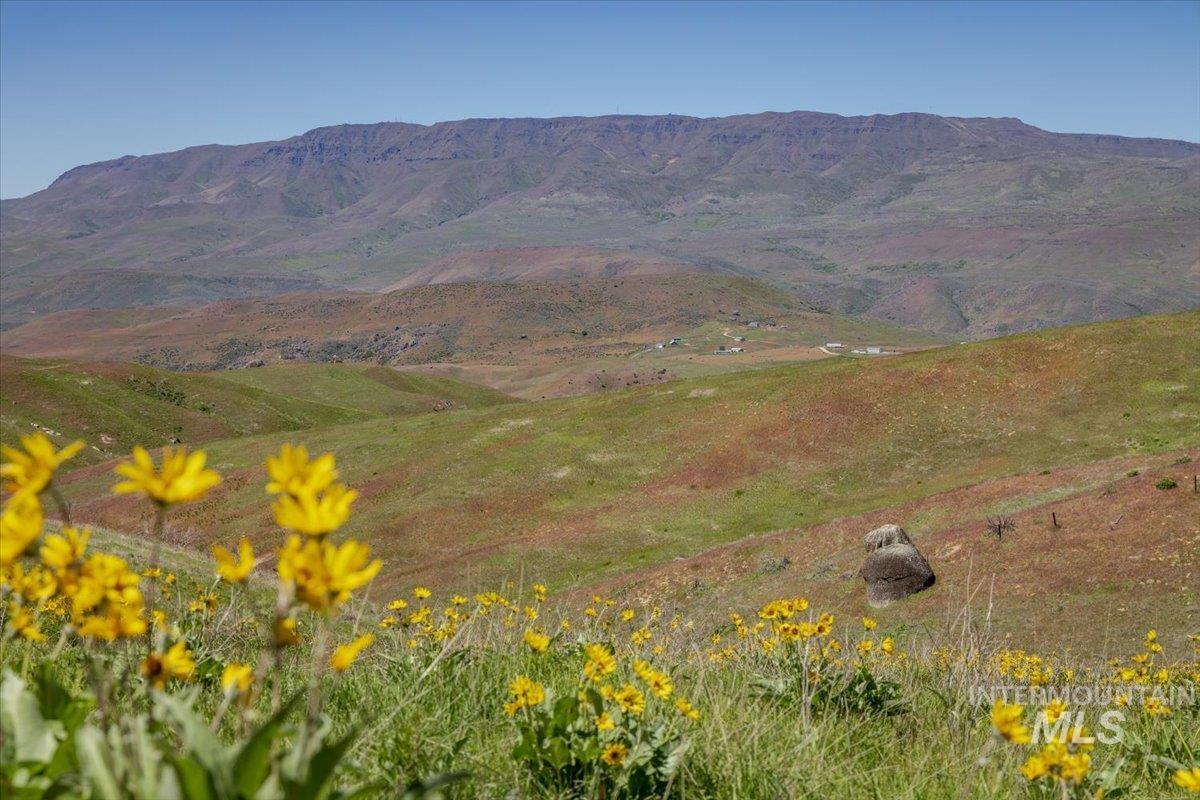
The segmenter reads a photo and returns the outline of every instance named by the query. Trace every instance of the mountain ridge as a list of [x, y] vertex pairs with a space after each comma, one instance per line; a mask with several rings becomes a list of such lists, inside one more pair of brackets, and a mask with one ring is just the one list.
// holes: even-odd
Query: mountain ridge
[[[320, 287], [375, 291], [394, 286], [433, 263], [462, 254], [512, 248], [576, 247], [627, 252], [632, 263], [681, 262], [707, 270], [758, 277], [834, 308], [976, 337], [1142, 312], [1177, 312], [1200, 304], [1200, 144], [1174, 140], [1047, 132], [1013, 118], [944, 117], [919, 113], [849, 117], [817, 112], [768, 112], [730, 117], [637, 116], [477, 119], [421, 125], [402, 122], [324, 126], [284, 140], [237, 145], [207, 145], [74, 167], [41, 192], [3, 203], [0, 228], [5, 316], [61, 310], [96, 301], [107, 307], [263, 293], [262, 275]], [[944, 278], [945, 302], [893, 309], [914, 274]], [[1029, 311], [994, 316], [976, 296], [1002, 297], [1009, 288], [1038, 299]], [[80, 274], [101, 285], [110, 269], [118, 286], [71, 293], [54, 284]], [[185, 284], [132, 279], [138, 273], [187, 275]], [[487, 273], [455, 276], [454, 280], [493, 280]], [[524, 273], [519, 264], [500, 277]], [[1128, 308], [1107, 298], [1128, 298]]]

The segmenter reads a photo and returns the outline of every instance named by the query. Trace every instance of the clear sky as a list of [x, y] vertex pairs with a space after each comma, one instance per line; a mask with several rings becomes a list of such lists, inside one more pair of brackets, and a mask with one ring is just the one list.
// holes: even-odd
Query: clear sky
[[675, 113], [702, 116], [801, 109], [853, 114], [919, 111], [961, 116], [1015, 116], [1046, 129], [1200, 140], [1200, 2], [1132, 3], [851, 3], [839, 4], [599, 3], [323, 4], [315, 2], [30, 3], [0, 1], [0, 198], [38, 191], [69, 167], [130, 154], [147, 154], [207, 143], [238, 143], [283, 138], [326, 124], [396, 120], [424, 123], [473, 117]]

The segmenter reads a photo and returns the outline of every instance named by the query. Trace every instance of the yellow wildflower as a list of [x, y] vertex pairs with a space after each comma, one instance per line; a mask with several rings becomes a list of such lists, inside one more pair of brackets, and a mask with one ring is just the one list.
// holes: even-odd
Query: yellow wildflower
[[4, 479], [3, 490], [16, 496], [35, 496], [48, 486], [56, 469], [79, 452], [85, 446], [82, 440], [75, 441], [58, 451], [46, 435], [40, 431], [20, 437], [21, 449], [0, 445], [5, 461], [0, 466], [0, 478]]
[[584, 652], [586, 659], [583, 670], [586, 676], [595, 682], [600, 682], [603, 677], [613, 673], [616, 668], [616, 660], [612, 653], [603, 644], [589, 644], [584, 646]]
[[294, 590], [298, 599], [314, 610], [322, 610], [342, 604], [349, 598], [352, 591], [361, 587], [373, 579], [381, 567], [380, 560], [369, 561], [369, 546], [351, 539], [338, 547], [322, 539], [303, 539], [293, 534], [285, 543], [279, 554], [277, 570], [281, 582]]
[[616, 726], [611, 716], [606, 712], [602, 712], [595, 720], [595, 726], [597, 730], [601, 732], [611, 730]]
[[535, 600], [538, 602], [543, 602], [546, 600], [548, 592], [547, 588], [544, 584], [538, 583], [533, 583], [532, 590]]
[[868, 631], [876, 629], [877, 625], [877, 621], [875, 619], [868, 617], [863, 617], [861, 621], [864, 629]]
[[405, 609], [408, 607], [408, 601], [398, 598], [391, 601], [388, 605], [388, 610], [397, 611]]
[[266, 467], [270, 480], [265, 490], [271, 494], [286, 494], [296, 496], [316, 494], [328, 488], [338, 476], [334, 456], [330, 453], [326, 453], [311, 462], [305, 447], [283, 444], [278, 455], [267, 458]]
[[1023, 706], [1016, 704], [1009, 704], [999, 698], [994, 703], [991, 714], [991, 722], [996, 731], [1007, 741], [1014, 744], [1026, 744], [1031, 741], [1030, 730], [1021, 722], [1024, 711]]
[[132, 461], [123, 462], [116, 467], [115, 472], [127, 479], [116, 484], [112, 490], [114, 494], [142, 493], [161, 506], [194, 501], [202, 498], [222, 480], [215, 470], [205, 468], [207, 455], [202, 449], [188, 454], [185, 448], [163, 448], [161, 471], [156, 469], [150, 454], [140, 446], [135, 446], [132, 455]]
[[1171, 715], [1172, 709], [1160, 697], [1153, 695], [1146, 695], [1143, 700], [1143, 708], [1148, 715], [1165, 717]]
[[141, 673], [150, 683], [155, 688], [161, 689], [171, 679], [189, 680], [193, 677], [196, 666], [192, 655], [188, 650], [185, 642], [179, 641], [168, 648], [164, 654], [150, 653], [141, 665]]
[[330, 665], [337, 673], [345, 672], [355, 661], [363, 650], [375, 642], [375, 637], [373, 633], [368, 633], [347, 644], [338, 646], [331, 657]]
[[232, 693], [247, 694], [253, 682], [253, 669], [250, 664], [238, 663], [230, 663], [225, 666], [221, 676], [221, 684], [226, 693]]
[[94, 553], [85, 560], [77, 571], [73, 570], [62, 576], [61, 589], [64, 595], [70, 599], [73, 624], [81, 636], [109, 641], [119, 638], [137, 636], [145, 632], [147, 626], [144, 616], [144, 601], [139, 587], [140, 577], [119, 557], [104, 553]]
[[44, 521], [42, 508], [36, 494], [18, 494], [11, 498], [5, 505], [0, 518], [0, 566], [6, 567], [16, 562], [39, 537], [42, 532]]
[[252, 547], [247, 537], [242, 537], [238, 546], [238, 552], [236, 556], [224, 547], [215, 544], [212, 549], [214, 558], [217, 563], [216, 574], [222, 579], [231, 583], [237, 583], [244, 582], [252, 572], [255, 565], [255, 559]]
[[618, 742], [610, 745], [601, 753], [601, 760], [607, 765], [613, 767], [618, 767], [623, 765], [628, 754], [628, 749], [625, 744]]
[[523, 675], [518, 675], [509, 686], [510, 701], [503, 706], [505, 711], [509, 716], [513, 715], [522, 708], [534, 706], [540, 704], [545, 698], [544, 687], [539, 683], [535, 682]]
[[428, 588], [421, 586], [413, 588], [413, 594], [416, 599], [422, 600], [427, 599], [432, 595]]
[[46, 636], [41, 632], [32, 613], [24, 607], [10, 602], [8, 606], [8, 625], [13, 633], [30, 641], [40, 642], [46, 640]]
[[700, 712], [687, 700], [683, 698], [676, 698], [675, 705], [680, 714], [684, 717], [692, 721], [698, 721], [700, 718]]
[[1173, 781], [1175, 785], [1191, 793], [1200, 793], [1200, 767], [1194, 767], [1190, 769], [1180, 769], [1175, 772], [1173, 776]]
[[341, 527], [349, 517], [351, 504], [357, 497], [357, 492], [341, 484], [334, 484], [319, 494], [307, 493], [297, 495], [283, 494], [271, 505], [277, 524], [286, 529], [316, 537], [323, 536]]
[[1067, 710], [1067, 704], [1059, 698], [1054, 698], [1043, 708], [1043, 716], [1046, 722], [1052, 724], [1058, 720]]
[[640, 716], [644, 710], [645, 706], [645, 698], [643, 693], [631, 684], [626, 684], [616, 691], [613, 697], [614, 701], [627, 713], [636, 716]]
[[534, 629], [527, 629], [524, 633], [523, 638], [524, 642], [530, 649], [536, 653], [545, 653], [551, 641], [552, 638]]

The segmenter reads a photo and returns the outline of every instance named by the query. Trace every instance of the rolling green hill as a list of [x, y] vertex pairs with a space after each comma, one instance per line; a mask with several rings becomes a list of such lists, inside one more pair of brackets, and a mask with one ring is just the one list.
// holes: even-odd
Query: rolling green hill
[[[362, 493], [348, 532], [367, 538], [388, 555], [385, 584], [414, 579], [443, 584], [485, 583], [526, 570], [567, 588], [686, 556], [748, 536], [810, 526], [832, 519], [881, 509], [999, 477], [1130, 454], [1158, 453], [1200, 444], [1200, 363], [1194, 358], [1200, 314], [1193, 313], [1071, 328], [872, 360], [840, 359], [678, 381], [628, 391], [272, 432], [209, 444], [213, 464], [229, 479], [208, 501], [183, 509], [176, 522], [227, 540], [245, 533], [261, 541], [275, 539], [262, 495], [262, 461], [284, 441], [336, 453], [345, 478]], [[106, 494], [110, 476], [84, 469], [69, 477], [69, 493], [87, 517], [114, 528], [128, 529], [142, 508]]]
[[4, 356], [0, 358], [0, 434], [6, 444], [36, 429], [51, 431], [53, 439], [64, 443], [80, 437], [89, 445], [79, 459], [86, 464], [121, 456], [137, 443], [153, 447], [178, 441], [189, 444], [236, 437], [341, 425], [379, 417], [422, 412], [444, 407], [477, 406], [505, 401], [500, 393], [454, 380], [411, 376], [369, 366], [303, 365], [282, 373], [276, 368], [207, 374], [174, 373], [146, 366], [127, 364], [82, 364], [59, 360], [36, 360]]

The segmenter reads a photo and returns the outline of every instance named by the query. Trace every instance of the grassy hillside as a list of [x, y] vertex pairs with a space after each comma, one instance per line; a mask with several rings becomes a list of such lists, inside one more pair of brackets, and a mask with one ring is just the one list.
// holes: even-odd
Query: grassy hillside
[[473, 408], [500, 404], [513, 401], [501, 393], [485, 387], [447, 378], [404, 373], [386, 367], [344, 364], [269, 365], [262, 368], [218, 372], [222, 379], [245, 386], [258, 388], [280, 396], [302, 398], [336, 407], [375, 414], [392, 415], [467, 407]]
[[177, 440], [187, 444], [359, 422], [382, 416], [425, 411], [438, 407], [474, 406], [503, 401], [500, 393], [452, 380], [405, 376], [380, 368], [313, 364], [281, 375], [270, 369], [202, 375], [171, 372], [133, 364], [81, 364], [58, 360], [32, 360], [2, 355], [0, 359], [0, 434], [6, 444], [36, 429], [50, 430], [59, 442], [83, 438], [88, 446], [80, 457], [83, 463], [102, 461], [127, 453], [134, 444], [158, 446]]
[[[391, 554], [385, 581], [486, 582], [525, 568], [565, 588], [678, 558], [751, 535], [814, 525], [831, 519], [885, 508], [988, 479], [1127, 454], [1154, 453], [1200, 444], [1200, 367], [1194, 352], [1200, 314], [1195, 313], [1058, 330], [877, 360], [840, 359], [694, 379], [610, 394], [379, 420], [211, 443], [213, 464], [230, 478], [211, 499], [187, 510], [180, 522], [221, 539], [267, 531], [267, 515], [261, 505], [262, 460], [286, 440], [337, 453], [347, 479], [362, 492], [351, 530]], [[133, 523], [130, 502], [105, 496], [109, 475], [86, 469], [73, 475], [69, 492], [93, 519], [120, 529]]]

